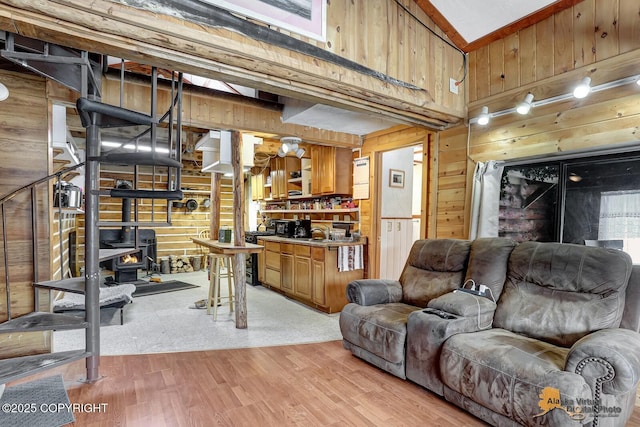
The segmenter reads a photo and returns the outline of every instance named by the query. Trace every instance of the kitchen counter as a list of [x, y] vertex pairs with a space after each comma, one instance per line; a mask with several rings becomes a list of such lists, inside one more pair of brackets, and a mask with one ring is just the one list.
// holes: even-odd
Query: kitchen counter
[[260, 236], [259, 239], [266, 241], [296, 244], [310, 246], [329, 248], [343, 246], [366, 245], [367, 239], [362, 237], [357, 241], [338, 241], [326, 239], [295, 238], [291, 238], [276, 236]]

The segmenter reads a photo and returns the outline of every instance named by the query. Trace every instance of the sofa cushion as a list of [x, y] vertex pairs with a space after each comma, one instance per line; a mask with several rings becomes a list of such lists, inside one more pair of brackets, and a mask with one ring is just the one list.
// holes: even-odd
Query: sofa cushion
[[[579, 375], [563, 371], [565, 356], [569, 350], [537, 340], [512, 333], [503, 329], [492, 329], [484, 331], [454, 335], [444, 343], [440, 359], [440, 370], [444, 384], [452, 390], [493, 411], [510, 418], [523, 425], [543, 425], [550, 420], [534, 416], [545, 412], [540, 405], [542, 392], [546, 388], [558, 389], [563, 402], [577, 402], [577, 399], [592, 399], [591, 390], [583, 378]], [[549, 423], [549, 425], [563, 425], [562, 420], [568, 423], [572, 420], [564, 410], [554, 410], [540, 417], [553, 417], [560, 420], [560, 424]]]
[[468, 265], [466, 272], [465, 281], [472, 280], [478, 285], [483, 285], [488, 286], [491, 290], [493, 298], [497, 301], [501, 295], [506, 277], [507, 271], [508, 260], [513, 250], [517, 245], [516, 241], [506, 238], [478, 238], [472, 242]]
[[452, 239], [427, 239], [414, 242], [400, 278], [403, 290], [403, 297], [402, 302], [411, 305], [424, 308], [430, 300], [458, 288], [462, 285], [471, 246], [471, 241]]
[[568, 348], [588, 333], [605, 328], [617, 328], [620, 324], [624, 308], [626, 288], [632, 265], [629, 255], [619, 250], [557, 243], [523, 242], [514, 249], [509, 259], [507, 277], [494, 319], [494, 327], [501, 328]]
[[340, 316], [339, 322], [342, 335], [345, 340], [391, 363], [404, 363], [407, 319], [410, 313], [421, 308], [401, 303], [392, 303], [369, 306], [361, 306], [350, 302], [343, 309]]

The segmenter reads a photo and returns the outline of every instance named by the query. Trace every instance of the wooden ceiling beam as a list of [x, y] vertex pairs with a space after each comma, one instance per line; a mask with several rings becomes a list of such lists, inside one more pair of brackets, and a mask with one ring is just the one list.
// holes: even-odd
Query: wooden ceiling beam
[[[378, 78], [325, 60], [254, 40], [229, 29], [196, 24], [105, 0], [59, 0], [41, 1], [1, 0], [0, 5], [0, 29], [71, 47], [123, 58], [163, 68], [172, 69], [247, 86], [281, 95], [367, 113], [437, 129], [460, 123], [465, 111], [454, 111], [436, 103], [429, 92], [423, 89], [382, 81]], [[291, 37], [292, 43], [301, 42]]]

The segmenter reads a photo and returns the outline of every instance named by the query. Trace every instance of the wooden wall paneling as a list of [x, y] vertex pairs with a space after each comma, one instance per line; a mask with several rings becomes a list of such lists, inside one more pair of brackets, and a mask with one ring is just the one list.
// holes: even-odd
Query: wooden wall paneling
[[622, 1], [618, 1], [619, 13], [619, 17], [635, 17], [639, 19], [620, 19], [618, 27], [619, 41], [619, 52], [622, 53], [628, 52], [636, 49], [640, 49], [640, 29], [639, 6], [636, 2]]
[[476, 72], [477, 78], [475, 99], [478, 100], [487, 97], [491, 94], [490, 90], [491, 86], [491, 72], [489, 60], [489, 46], [483, 46], [473, 53], [476, 57]]
[[552, 76], [554, 72], [554, 56], [555, 36], [553, 32], [554, 30], [554, 16], [552, 16], [536, 24], [536, 60], [537, 64], [536, 69], [536, 80], [540, 80]]
[[504, 68], [505, 62], [505, 56], [504, 41], [500, 40], [489, 45], [489, 63], [490, 77], [489, 84], [490, 82], [489, 92], [491, 95], [503, 92], [505, 87], [504, 83], [505, 77], [505, 72]]
[[619, 24], [618, 8], [619, 2], [625, 0], [596, 0], [595, 19], [595, 32], [596, 42], [595, 46], [596, 50], [596, 61], [612, 57], [620, 53], [619, 46], [618, 24]]
[[515, 88], [520, 86], [520, 55], [519, 34], [516, 33], [508, 36], [504, 39], [504, 50], [505, 48], [504, 57], [504, 89], [507, 90]]
[[465, 213], [465, 199], [467, 184], [467, 127], [459, 125], [459, 127], [440, 133], [438, 148], [437, 190], [436, 229], [435, 237], [458, 238], [467, 238], [465, 227], [466, 222]]
[[[640, 45], [640, 37], [635, 37], [640, 31], [640, 17], [633, 2], [622, 2], [618, 0], [584, 0], [565, 10], [518, 32], [519, 46], [520, 86], [532, 85], [552, 77], [564, 75], [595, 63], [615, 58], [622, 54], [631, 52]], [[476, 69], [469, 74], [474, 74], [475, 88], [469, 88], [469, 101], [473, 103], [500, 93], [497, 81], [487, 80], [481, 71], [486, 66], [491, 72], [491, 79], [495, 79], [495, 70], [503, 66], [507, 68], [510, 57], [509, 37], [491, 43], [485, 48], [492, 53], [488, 54], [482, 47], [470, 53], [470, 66]], [[504, 93], [515, 89], [505, 73]], [[583, 75], [593, 74], [595, 84], [595, 75], [601, 70], [598, 68], [582, 70]], [[501, 49], [492, 45], [504, 45], [502, 59], [495, 56]], [[609, 76], [602, 81], [607, 81], [619, 77]], [[542, 94], [536, 94], [536, 99], [543, 99]], [[635, 72], [630, 70], [627, 75]]]
[[[22, 186], [33, 182], [47, 175], [52, 165], [48, 136], [48, 107], [45, 79], [36, 76], [0, 70], [0, 79], [9, 89], [10, 95], [8, 99], [0, 103], [0, 114], [2, 118], [0, 129], [0, 192], [5, 195]], [[49, 184], [37, 186], [37, 217], [38, 225], [37, 236], [33, 236], [31, 228], [31, 196], [28, 190], [5, 203], [9, 282], [11, 294], [11, 306], [12, 318], [33, 311], [33, 281], [51, 279], [50, 244], [50, 209], [51, 192]], [[50, 347], [49, 332], [6, 334], [0, 336], [0, 358], [47, 352]], [[0, 281], [0, 321], [6, 320], [7, 314], [5, 287], [5, 267], [2, 261]], [[33, 262], [32, 249], [35, 238], [38, 251], [39, 278], [33, 278]]]
[[478, 74], [478, 62], [477, 64], [478, 57], [477, 53], [473, 52], [467, 54], [467, 62], [468, 60], [467, 69], [468, 71], [464, 82], [464, 86], [466, 89], [466, 95], [469, 102], [477, 100], [477, 85], [479, 82], [480, 77]]
[[[416, 42], [417, 43], [416, 50], [416, 85], [423, 87], [432, 92], [434, 87], [433, 71], [429, 64], [430, 60], [430, 54], [429, 39], [421, 37], [417, 37]], [[435, 26], [429, 19], [429, 24], [431, 28], [435, 28]], [[460, 74], [457, 78], [458, 79], [462, 78], [462, 74]], [[452, 63], [455, 60], [451, 59]]]
[[[395, 48], [391, 48], [392, 46], [396, 47], [400, 45], [399, 32], [393, 31], [387, 31], [388, 45], [388, 50], [386, 53], [386, 58], [385, 69], [388, 75], [397, 75], [400, 64], [398, 55], [399, 49]], [[384, 21], [388, 29], [389, 28], [397, 28], [400, 24], [397, 7], [389, 2], [387, 2], [386, 9], [386, 17]]]
[[430, 43], [431, 59], [432, 63], [437, 66], [433, 70], [432, 79], [433, 77], [433, 101], [437, 103], [439, 102], [443, 102], [445, 88], [443, 79], [446, 79], [447, 84], [446, 89], [447, 93], [449, 89], [448, 86], [449, 78], [446, 74], [445, 65], [443, 61], [442, 50], [444, 47], [444, 42], [436, 38], [432, 38]]
[[531, 26], [521, 30], [518, 34], [519, 50], [518, 54], [520, 78], [519, 80], [521, 85], [525, 85], [534, 82], [536, 79], [536, 72], [537, 64], [536, 57], [537, 53], [536, 48], [536, 26]]
[[596, 62], [596, 53], [595, 12], [595, 0], [585, 0], [573, 6], [574, 30], [574, 56], [575, 62], [574, 67], [579, 68], [592, 63]]
[[386, 31], [389, 12], [389, 3], [385, 2], [373, 2], [369, 11], [371, 15], [371, 24], [366, 36], [370, 49], [368, 61], [374, 69], [385, 70], [386, 73], [388, 69], [387, 56], [384, 52], [389, 52], [389, 33]]
[[554, 30], [554, 38], [553, 36], [554, 47], [553, 51], [554, 55], [554, 75], [558, 75], [573, 69], [574, 65], [573, 34], [573, 10], [570, 8], [556, 14], [553, 18]]
[[[535, 117], [515, 122], [511, 119], [495, 120], [495, 128], [486, 130], [472, 129], [471, 157], [477, 160], [500, 159], [509, 159], [617, 144], [628, 143], [637, 140], [634, 123], [637, 123], [640, 112], [640, 106], [636, 88], [632, 85], [594, 94], [592, 98], [599, 98], [599, 101], [579, 108], [569, 108], [559, 113], [550, 106], [537, 109]], [[575, 105], [580, 103], [572, 101]]]
[[440, 166], [439, 155], [439, 148], [440, 138], [443, 132], [435, 134], [429, 135], [427, 147], [428, 157], [424, 159], [428, 172], [424, 175], [428, 180], [428, 184], [426, 189], [427, 195], [425, 202], [424, 212], [426, 213], [426, 227], [426, 238], [435, 238], [437, 234], [437, 213], [438, 193], [437, 189], [439, 166]]

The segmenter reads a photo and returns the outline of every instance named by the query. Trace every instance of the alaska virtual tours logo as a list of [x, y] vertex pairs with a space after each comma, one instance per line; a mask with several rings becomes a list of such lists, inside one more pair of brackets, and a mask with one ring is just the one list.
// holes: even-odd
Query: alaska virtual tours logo
[[614, 406], [611, 407], [602, 405], [596, 400], [590, 399], [576, 398], [575, 400], [569, 399], [562, 399], [558, 389], [551, 387], [545, 387], [539, 395], [540, 399], [538, 405], [543, 412], [533, 416], [534, 418], [542, 416], [555, 409], [561, 410], [567, 413], [569, 417], [575, 420], [583, 420], [589, 414], [598, 414], [599, 417], [607, 416], [612, 417], [618, 416], [622, 411], [620, 407]]

